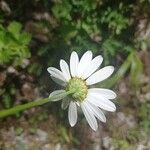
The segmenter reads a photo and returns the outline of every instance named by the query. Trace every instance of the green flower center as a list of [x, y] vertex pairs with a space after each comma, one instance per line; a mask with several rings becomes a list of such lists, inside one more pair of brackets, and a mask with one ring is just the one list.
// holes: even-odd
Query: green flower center
[[71, 96], [75, 101], [80, 101], [81, 102], [86, 98], [87, 94], [87, 86], [85, 81], [80, 78], [76, 77], [72, 78], [71, 78], [68, 83], [66, 89], [66, 91], [73, 91], [73, 94], [72, 92]]

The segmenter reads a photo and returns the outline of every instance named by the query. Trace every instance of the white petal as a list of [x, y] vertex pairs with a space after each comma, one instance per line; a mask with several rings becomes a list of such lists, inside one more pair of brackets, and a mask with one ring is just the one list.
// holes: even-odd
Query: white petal
[[77, 69], [79, 61], [79, 59], [77, 53], [73, 51], [70, 58], [70, 69], [72, 77], [78, 76], [77, 75]]
[[58, 101], [66, 97], [67, 95], [65, 90], [57, 90], [53, 92], [48, 96], [50, 97], [54, 97], [50, 100], [53, 101]]
[[106, 122], [106, 118], [104, 114], [98, 107], [87, 101], [88, 107], [92, 110], [94, 114], [100, 121], [105, 122]]
[[108, 99], [115, 99], [116, 97], [116, 93], [111, 90], [102, 88], [90, 88], [92, 89], [88, 89], [88, 93], [92, 93], [90, 94], [94, 93], [92, 94], [97, 94], [98, 98], [100, 96], [104, 97]]
[[104, 80], [110, 76], [113, 72], [114, 71], [114, 67], [112, 66], [107, 66], [99, 70], [90, 76], [86, 81], [87, 85], [91, 85], [99, 82]]
[[85, 52], [83, 56], [82, 56], [78, 65], [78, 77], [81, 77], [83, 72], [85, 71], [83, 70], [86, 70], [88, 65], [89, 65], [92, 59], [92, 52], [91, 51], [87, 51], [86, 54]]
[[63, 81], [58, 79], [59, 78], [56, 78], [51, 75], [51, 79], [56, 83], [64, 87], [66, 86], [66, 82]]
[[97, 121], [94, 115], [92, 110], [87, 106], [86, 102], [82, 102], [81, 105], [82, 110], [86, 118], [86, 119], [90, 126], [94, 131], [96, 131], [98, 127]]
[[90, 63], [87, 67], [87, 68], [84, 72], [82, 76], [83, 79], [86, 79], [87, 78], [99, 68], [103, 60], [102, 56], [100, 55], [96, 57], [90, 62]]
[[66, 82], [66, 78], [65, 80], [63, 73], [57, 69], [53, 67], [49, 67], [47, 70], [52, 76], [56, 78], [65, 82]]
[[113, 103], [109, 100], [104, 97], [95, 95], [96, 94], [88, 94], [87, 99], [87, 100], [96, 106], [97, 106], [107, 111], [109, 111], [114, 112], [116, 109], [116, 107], [114, 103]]
[[68, 116], [69, 122], [71, 126], [74, 126], [76, 124], [77, 120], [77, 108], [76, 103], [71, 101], [69, 105]]
[[66, 80], [69, 81], [71, 78], [68, 64], [63, 60], [60, 60], [60, 67], [63, 74]]

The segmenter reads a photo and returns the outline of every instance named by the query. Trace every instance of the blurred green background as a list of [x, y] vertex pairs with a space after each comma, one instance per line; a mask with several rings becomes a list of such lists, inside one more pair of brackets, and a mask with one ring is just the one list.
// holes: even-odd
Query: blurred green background
[[150, 131], [150, 69], [149, 65], [150, 61], [150, 0], [144, 0], [84, 0], [1, 0], [0, 3], [0, 109], [10, 108], [16, 105], [25, 103], [43, 97], [47, 97], [50, 92], [59, 88], [56, 84], [52, 82], [46, 69], [49, 66], [59, 67], [59, 59], [64, 58], [68, 63], [71, 51], [75, 51], [81, 56], [86, 50], [92, 50], [95, 56], [101, 54], [104, 58], [103, 66], [111, 64], [115, 67], [115, 73], [110, 79], [97, 85], [99, 87], [109, 87], [116, 91], [118, 98], [114, 101], [117, 107], [117, 112], [113, 113], [106, 113], [107, 119], [107, 124], [99, 123], [99, 131], [93, 132], [86, 123], [84, 118], [81, 114], [76, 125], [73, 129], [69, 125], [66, 111], [61, 110], [60, 102], [45, 105], [45, 106], [33, 108], [22, 113], [6, 118], [0, 120], [0, 149], [5, 150], [70, 150], [74, 149], [89, 150], [146, 150], [150, 149], [150, 141], [149, 137]]

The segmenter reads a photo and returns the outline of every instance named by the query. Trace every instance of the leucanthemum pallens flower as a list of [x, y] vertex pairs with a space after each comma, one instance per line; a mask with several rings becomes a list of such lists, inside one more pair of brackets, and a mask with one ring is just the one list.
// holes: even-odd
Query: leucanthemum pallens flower
[[113, 72], [115, 67], [111, 66], [107, 66], [101, 69], [99, 69], [100, 66], [103, 60], [102, 56], [100, 55], [94, 58], [92, 58], [92, 52], [90, 51], [86, 51], [88, 52], [84, 53], [80, 60], [76, 52], [72, 52], [70, 59], [70, 68], [68, 65], [64, 60], [60, 60], [60, 70], [57, 69], [53, 67], [50, 67], [47, 69], [51, 76], [51, 77], [55, 82], [64, 87], [64, 90], [58, 90], [51, 93], [50, 96], [53, 96], [61, 94], [69, 91], [70, 93], [66, 98], [62, 97], [55, 100], [63, 99], [62, 102], [62, 108], [65, 108], [64, 109], [68, 107], [68, 117], [70, 125], [73, 126], [76, 124], [77, 120], [77, 107], [80, 107], [82, 110], [88, 123], [93, 130], [97, 130], [98, 126], [96, 118], [103, 122], [106, 122], [106, 118], [104, 114], [101, 109], [108, 111], [115, 112], [116, 108], [113, 102], [109, 101], [112, 99], [116, 98], [116, 94], [111, 90], [102, 88], [90, 88], [90, 86], [102, 81], [109, 77]]

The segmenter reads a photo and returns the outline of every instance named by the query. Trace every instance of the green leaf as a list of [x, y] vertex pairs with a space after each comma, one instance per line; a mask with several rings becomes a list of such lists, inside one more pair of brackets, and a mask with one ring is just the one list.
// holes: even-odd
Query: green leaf
[[26, 32], [22, 32], [24, 33], [20, 34], [19, 39], [20, 37], [19, 41], [20, 40], [22, 44], [26, 45], [29, 44], [30, 40], [31, 42], [31, 34]]
[[21, 32], [21, 29], [22, 25], [20, 23], [16, 22], [12, 22], [7, 26], [9, 27], [5, 28], [2, 26], [0, 26], [0, 60], [0, 64], [11, 64], [15, 66], [21, 65], [24, 58], [29, 58], [30, 56], [30, 52], [28, 48], [28, 45], [31, 39], [31, 35], [29, 33], [25, 32]]
[[68, 20], [71, 20], [70, 12], [72, 8], [72, 5], [66, 0], [65, 0], [61, 3], [57, 3], [52, 7], [52, 11], [55, 17], [59, 19], [62, 18], [64, 18]]
[[143, 71], [143, 66], [141, 61], [140, 58], [139, 58], [137, 53], [135, 52], [132, 53], [131, 65], [131, 69], [130, 74], [131, 74], [130, 77], [131, 83], [134, 85], [138, 85], [139, 83], [139, 78]]
[[12, 100], [10, 95], [6, 93], [6, 94], [3, 95], [3, 103], [5, 108], [10, 108], [12, 104]]
[[8, 27], [8, 31], [13, 34], [17, 39], [18, 37], [18, 36], [20, 33], [22, 26], [20, 23], [14, 21], [10, 23]]

